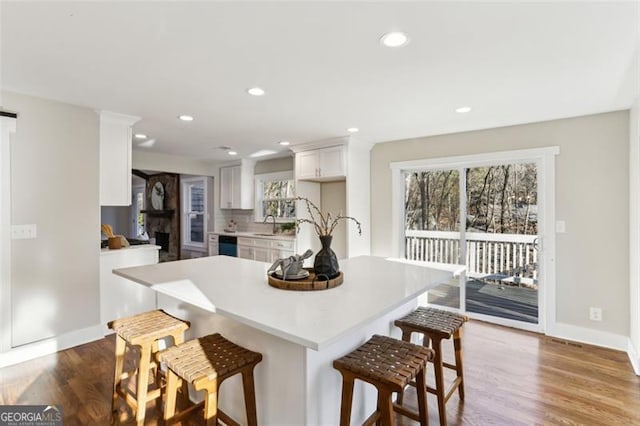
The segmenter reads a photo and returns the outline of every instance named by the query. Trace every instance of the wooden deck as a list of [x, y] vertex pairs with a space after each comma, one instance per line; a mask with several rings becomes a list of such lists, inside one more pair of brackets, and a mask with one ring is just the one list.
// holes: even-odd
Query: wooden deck
[[[534, 324], [538, 322], [538, 293], [537, 289], [521, 286], [504, 284], [499, 281], [489, 280], [471, 279], [466, 282], [466, 308], [468, 312], [476, 313], [508, 319], [517, 320]], [[457, 279], [455, 282], [441, 285], [430, 291], [428, 299], [429, 303], [455, 308], [459, 307], [460, 290]]]

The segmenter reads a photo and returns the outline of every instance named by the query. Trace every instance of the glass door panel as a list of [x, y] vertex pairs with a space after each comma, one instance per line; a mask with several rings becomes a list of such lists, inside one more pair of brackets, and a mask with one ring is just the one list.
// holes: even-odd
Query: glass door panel
[[[410, 260], [454, 264], [460, 264], [460, 175], [459, 170], [421, 170], [405, 174], [405, 215], [404, 219], [405, 227], [405, 257]], [[450, 282], [439, 286], [429, 291], [427, 295], [427, 300], [421, 301], [453, 308], [460, 308], [460, 280], [456, 278]]]
[[465, 288], [465, 311], [499, 318], [538, 324], [538, 270], [537, 169], [535, 163], [525, 163], [471, 168], [466, 169], [466, 255], [467, 277]]

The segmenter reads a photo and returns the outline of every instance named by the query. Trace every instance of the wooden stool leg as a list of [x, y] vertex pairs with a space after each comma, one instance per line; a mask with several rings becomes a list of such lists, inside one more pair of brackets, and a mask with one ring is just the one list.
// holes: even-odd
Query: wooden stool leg
[[149, 377], [151, 350], [151, 345], [147, 344], [141, 347], [140, 354], [140, 361], [138, 366], [137, 379], [137, 388], [136, 397], [138, 404], [136, 411], [136, 421], [139, 426], [144, 426], [144, 422], [146, 411], [147, 394]]
[[416, 383], [418, 406], [418, 410], [420, 418], [420, 426], [428, 426], [428, 409], [426, 399], [426, 383], [425, 376], [426, 364], [425, 367], [417, 374], [416, 379]]
[[349, 426], [350, 422], [352, 403], [353, 392], [354, 382], [354, 377], [350, 373], [342, 372], [343, 377], [342, 390], [341, 404], [340, 417], [340, 426]]
[[172, 370], [168, 369], [166, 376], [166, 385], [165, 392], [166, 398], [164, 407], [163, 418], [165, 422], [174, 416], [175, 412], [176, 402], [176, 396], [178, 387], [181, 380]]
[[115, 357], [115, 365], [114, 382], [112, 400], [112, 416], [115, 416], [118, 410], [118, 395], [117, 390], [121, 383], [121, 378], [123, 371], [125, 352], [126, 354], [126, 342], [123, 338], [116, 334]]
[[205, 389], [205, 398], [204, 415], [205, 421], [207, 426], [217, 426], [217, 379]]
[[441, 339], [437, 338], [434, 338], [432, 343], [435, 356], [433, 361], [436, 385], [436, 393], [438, 404], [440, 426], [446, 426], [446, 408], [443, 365], [441, 345]]
[[[411, 338], [411, 331], [403, 329], [402, 330], [402, 340], [408, 342], [410, 342]], [[403, 404], [404, 390], [398, 392], [397, 400], [396, 402], [400, 405], [402, 406]]]
[[384, 411], [384, 407], [386, 403], [384, 399], [384, 394], [377, 387], [377, 400], [376, 411], [377, 415], [376, 426], [385, 426], [385, 420], [383, 417]]
[[382, 423], [383, 426], [393, 426], [394, 424], [393, 411], [392, 392], [386, 389], [378, 389], [379, 395], [379, 406]]
[[180, 332], [178, 333], [174, 333], [173, 335], [174, 345], [178, 345], [184, 342], [184, 332]]
[[462, 345], [461, 340], [460, 329], [457, 329], [454, 334], [453, 338], [455, 354], [455, 361], [457, 377], [459, 377], [460, 381], [458, 387], [458, 392], [460, 400], [464, 400], [464, 387], [463, 368]]
[[243, 388], [245, 403], [245, 407], [247, 418], [247, 426], [257, 426], [257, 417], [256, 402], [254, 381], [254, 377], [253, 372], [254, 366], [250, 366], [250, 367], [243, 369], [242, 374]]

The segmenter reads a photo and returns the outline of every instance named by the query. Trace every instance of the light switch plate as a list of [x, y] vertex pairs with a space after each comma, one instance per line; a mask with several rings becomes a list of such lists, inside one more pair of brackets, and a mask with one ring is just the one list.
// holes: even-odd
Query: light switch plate
[[37, 229], [36, 224], [28, 224], [26, 225], [12, 225], [11, 230], [11, 238], [15, 240], [16, 239], [32, 239], [36, 238], [37, 234]]
[[560, 221], [556, 221], [556, 233], [565, 233], [566, 231], [566, 225], [565, 221], [559, 220]]

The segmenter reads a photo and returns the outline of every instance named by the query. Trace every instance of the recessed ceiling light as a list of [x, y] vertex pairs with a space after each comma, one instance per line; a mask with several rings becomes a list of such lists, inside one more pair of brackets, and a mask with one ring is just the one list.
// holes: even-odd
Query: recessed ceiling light
[[183, 121], [187, 121], [189, 122], [194, 120], [194, 117], [187, 115], [180, 115], [178, 118]]
[[156, 140], [154, 139], [150, 139], [148, 140], [147, 140], [137, 144], [137, 147], [149, 148], [153, 146], [155, 144]]
[[255, 96], [262, 96], [266, 93], [265, 92], [262, 88], [258, 87], [252, 87], [254, 88], [249, 88], [247, 91], [250, 95]]
[[455, 111], [458, 113], [467, 113], [471, 111], [471, 107], [467, 106], [463, 106], [463, 107], [456, 108]]
[[279, 144], [283, 146], [287, 146], [291, 144], [290, 143], [289, 141], [280, 141]]
[[139, 133], [137, 134], [136, 134], [133, 136], [137, 139], [141, 139], [142, 140], [147, 138], [147, 135]]
[[359, 131], [359, 129], [355, 127], [351, 127], [346, 130], [351, 133], [355, 133]]
[[409, 37], [405, 33], [401, 32], [392, 32], [385, 34], [381, 37], [380, 42], [383, 45], [387, 47], [400, 47], [406, 45], [409, 41]]
[[234, 156], [238, 154], [237, 153], [236, 151], [230, 151], [232, 150], [228, 151], [228, 155]]
[[273, 154], [277, 153], [276, 152], [276, 151], [266, 149], [268, 150], [260, 150], [250, 154], [250, 157], [255, 158], [261, 157]]

